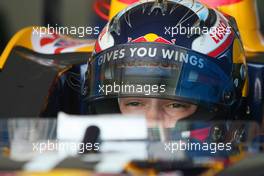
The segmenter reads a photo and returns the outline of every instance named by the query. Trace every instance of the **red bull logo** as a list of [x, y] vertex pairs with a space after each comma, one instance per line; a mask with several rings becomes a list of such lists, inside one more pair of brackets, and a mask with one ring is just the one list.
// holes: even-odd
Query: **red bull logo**
[[175, 40], [170, 41], [153, 33], [148, 33], [150, 34], [147, 34], [143, 36], [139, 37], [135, 39], [130, 38], [129, 37], [128, 42], [136, 42], [134, 43], [143, 42], [153, 42], [160, 43], [171, 44], [175, 44]]

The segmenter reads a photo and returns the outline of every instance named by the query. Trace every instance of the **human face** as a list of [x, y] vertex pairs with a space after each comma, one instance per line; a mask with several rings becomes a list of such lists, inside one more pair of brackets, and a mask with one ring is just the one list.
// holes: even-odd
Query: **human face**
[[154, 98], [120, 98], [119, 101], [119, 106], [122, 114], [143, 114], [146, 116], [147, 122], [149, 127], [153, 127], [157, 125], [157, 123], [161, 124], [164, 128], [173, 128], [178, 120], [182, 119], [189, 116], [194, 113], [197, 109], [197, 106], [195, 105], [173, 100], [166, 100]]

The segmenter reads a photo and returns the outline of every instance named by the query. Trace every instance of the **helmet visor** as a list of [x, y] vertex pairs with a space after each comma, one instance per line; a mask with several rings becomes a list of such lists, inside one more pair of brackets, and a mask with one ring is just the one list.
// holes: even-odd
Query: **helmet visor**
[[[199, 104], [227, 104], [232, 102], [233, 84], [229, 77], [231, 70], [224, 70], [223, 61], [183, 48], [177, 46], [157, 43], [131, 43], [123, 45], [119, 45], [108, 49], [94, 56], [91, 59], [88, 66], [88, 99], [91, 100], [102, 98], [125, 97], [146, 97], [172, 99], [183, 100]], [[225, 100], [226, 95], [230, 95], [228, 101]]]

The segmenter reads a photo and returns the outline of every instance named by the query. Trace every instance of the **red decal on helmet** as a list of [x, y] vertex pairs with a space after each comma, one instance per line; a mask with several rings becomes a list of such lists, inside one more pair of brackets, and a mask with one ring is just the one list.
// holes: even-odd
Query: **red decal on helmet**
[[117, 0], [120, 2], [127, 4], [131, 4], [139, 1], [140, 0]]
[[173, 43], [161, 37], [158, 37], [155, 41], [155, 42], [168, 44], [172, 44]]
[[56, 54], [60, 54], [61, 53], [63, 49], [66, 49], [62, 47], [60, 48], [55, 49], [54, 53]]
[[107, 27], [104, 27], [101, 32], [98, 38], [98, 39], [95, 44], [95, 52], [97, 53], [101, 51], [102, 51], [102, 49], [100, 45], [99, 41], [101, 41], [103, 37], [106, 33], [107, 31]]
[[99, 36], [99, 40], [102, 40], [102, 37], [106, 34], [107, 30], [107, 29], [108, 28], [104, 27]]
[[175, 42], [170, 42], [170, 41], [164, 38], [152, 33], [148, 33], [150, 34], [147, 34], [144, 36], [139, 37], [135, 39], [134, 40], [129, 37], [128, 40], [128, 42], [151, 42], [162, 43], [169, 44], [173, 44], [176, 42], [174, 41]]
[[60, 37], [58, 36], [60, 35], [54, 34], [52, 34], [52, 37], [45, 37], [40, 40], [40, 45], [41, 47], [45, 45], [49, 44], [53, 42]]
[[98, 39], [95, 44], [95, 52], [97, 53], [101, 51], [102, 51], [102, 50], [99, 44]]
[[208, 54], [208, 55], [212, 57], [216, 57], [223, 52], [230, 46], [233, 41], [234, 37], [234, 35], [232, 32], [228, 37], [223, 44], [222, 44], [217, 48], [213, 51]]
[[210, 37], [213, 39], [216, 44], [217, 44], [223, 40], [225, 35], [226, 35], [229, 30], [231, 32], [229, 28], [228, 30], [228, 27], [221, 19], [218, 25], [213, 33], [210, 33]]
[[132, 42], [136, 42], [134, 43], [141, 42], [147, 42], [147, 39], [144, 37], [140, 37], [138, 38], [137, 38], [133, 40], [130, 41]]
[[212, 7], [216, 7], [220, 6], [233, 4], [236, 3], [243, 1], [241, 0], [200, 0], [201, 2], [206, 4]]
[[192, 130], [190, 134], [190, 138], [196, 139], [197, 140], [203, 142], [209, 137], [210, 131], [210, 126], [209, 128], [205, 128], [196, 130]]

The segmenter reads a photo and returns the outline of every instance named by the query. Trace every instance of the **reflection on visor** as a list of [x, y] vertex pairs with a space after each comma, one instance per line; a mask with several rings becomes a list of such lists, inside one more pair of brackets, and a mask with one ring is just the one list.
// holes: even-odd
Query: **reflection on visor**
[[229, 71], [224, 71], [220, 66], [223, 61], [186, 49], [177, 46], [153, 43], [135, 43], [131, 44], [121, 45], [109, 49], [93, 57], [89, 67], [91, 75], [89, 75], [89, 88], [88, 99], [104, 97], [115, 97], [138, 96], [177, 99], [185, 99], [193, 102], [202, 103], [223, 103], [223, 93], [228, 92], [233, 93], [233, 86], [232, 81], [228, 77]]

